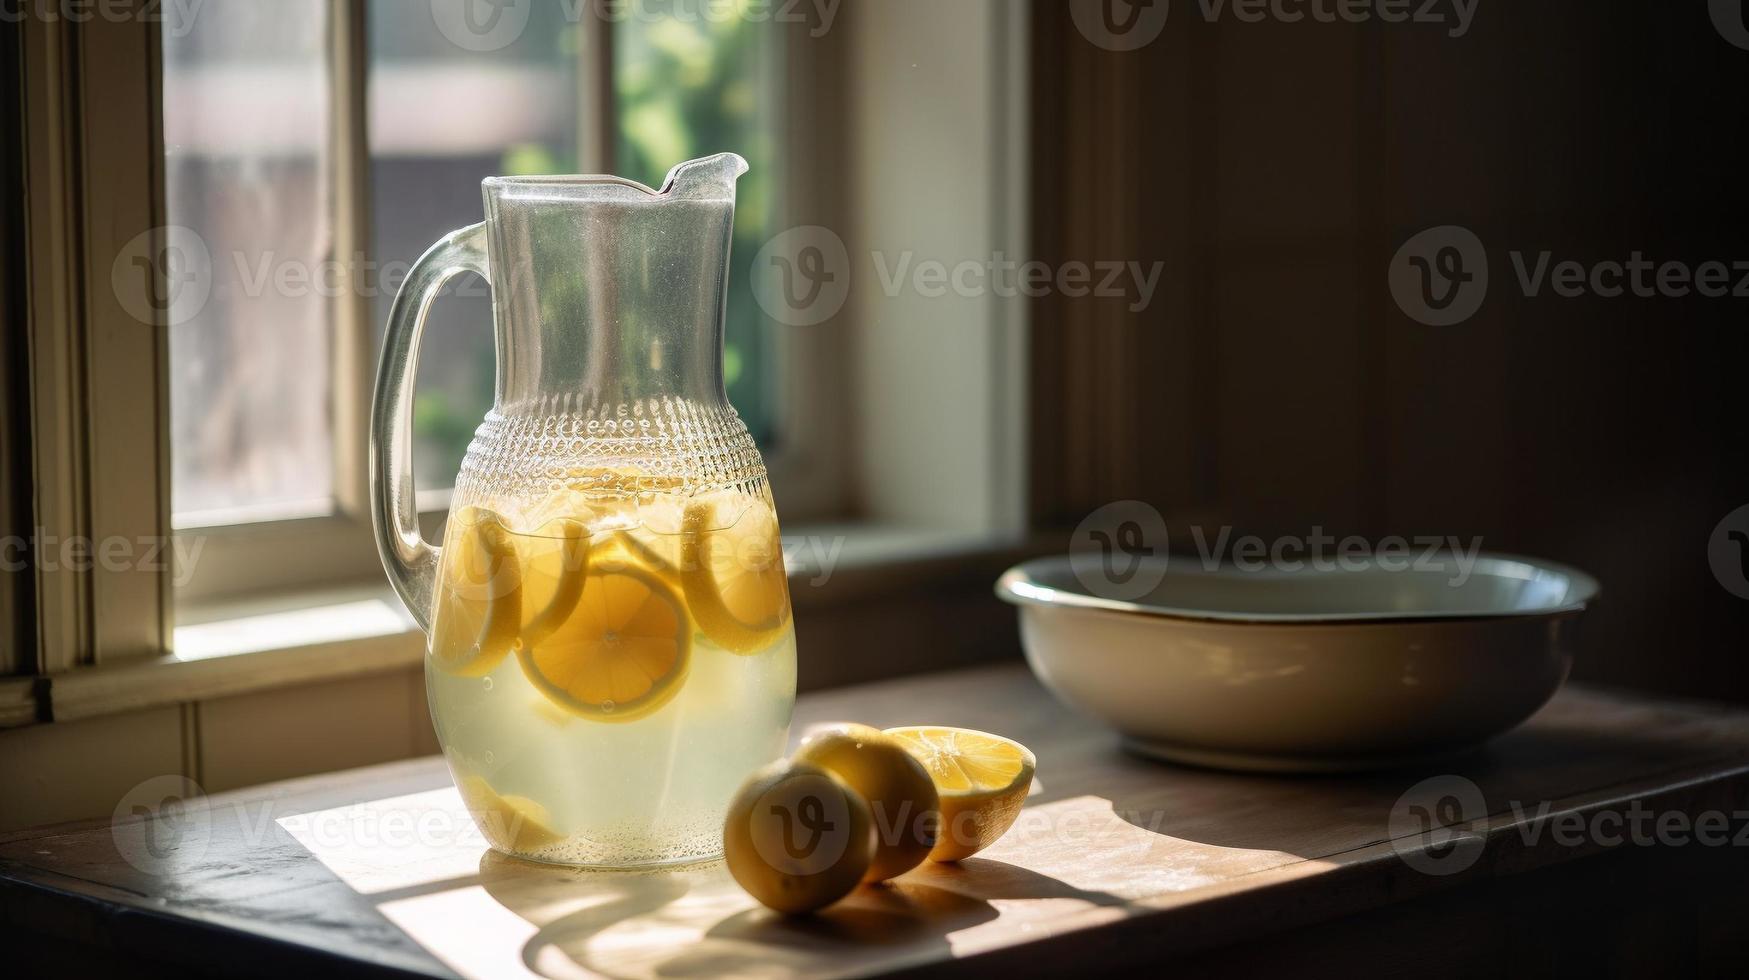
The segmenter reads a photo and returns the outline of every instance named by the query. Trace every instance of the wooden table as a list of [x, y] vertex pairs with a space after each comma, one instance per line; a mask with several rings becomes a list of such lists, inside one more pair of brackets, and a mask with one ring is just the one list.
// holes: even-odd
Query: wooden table
[[[127, 969], [132, 976], [210, 974], [513, 976], [1095, 972], [1171, 961], [1175, 976], [1281, 968], [1318, 976], [1414, 969], [1421, 977], [1539, 969], [1749, 975], [1741, 926], [1749, 920], [1749, 712], [1700, 705], [1662, 703], [1570, 687], [1528, 725], [1474, 756], [1431, 770], [1344, 777], [1264, 777], [1169, 767], [1123, 754], [1110, 732], [1061, 708], [1017, 665], [910, 678], [804, 697], [795, 730], [824, 719], [853, 719], [881, 725], [933, 722], [994, 730], [1021, 739], [1038, 753], [1038, 781], [1021, 821], [997, 846], [957, 866], [925, 864], [888, 887], [865, 888], [815, 919], [786, 919], [756, 908], [717, 864], [664, 873], [592, 873], [530, 865], [486, 851], [476, 834], [453, 833], [460, 803], [435, 757], [300, 780], [209, 798], [208, 824], [155, 855], [142, 851], [139, 824], [53, 826], [0, 838], [0, 924], [36, 970]], [[1710, 844], [1671, 832], [1712, 812], [1732, 842]], [[1451, 821], [1456, 838], [1421, 832], [1420, 813]]]

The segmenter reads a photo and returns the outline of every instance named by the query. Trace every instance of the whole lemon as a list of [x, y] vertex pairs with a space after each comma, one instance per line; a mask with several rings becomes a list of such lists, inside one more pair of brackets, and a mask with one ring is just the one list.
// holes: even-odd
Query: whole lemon
[[936, 787], [927, 769], [895, 738], [869, 726], [851, 723], [837, 723], [812, 731], [793, 756], [798, 761], [820, 766], [839, 778], [867, 802], [874, 822], [875, 852], [864, 880], [881, 881], [895, 877], [922, 863], [936, 844], [940, 818], [940, 804]]
[[846, 895], [862, 881], [873, 854], [872, 830], [868, 805], [830, 772], [809, 764], [780, 759], [750, 775], [730, 804], [724, 827], [724, 853], [728, 869], [737, 882], [761, 903], [782, 913], [803, 913], [824, 907]]

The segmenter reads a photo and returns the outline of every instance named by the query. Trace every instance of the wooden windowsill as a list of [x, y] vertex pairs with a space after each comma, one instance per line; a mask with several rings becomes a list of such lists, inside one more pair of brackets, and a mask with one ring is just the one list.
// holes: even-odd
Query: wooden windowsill
[[[653, 874], [594, 873], [528, 864], [488, 853], [466, 820], [441, 759], [432, 757], [211, 796], [198, 835], [128, 861], [119, 842], [140, 839], [141, 828], [97, 822], [0, 835], [0, 931], [29, 932], [43, 966], [74, 972], [82, 961], [154, 972], [225, 970], [267, 956], [284, 973], [475, 976], [764, 972], [794, 975], [1098, 972], [1188, 961], [1186, 976], [1285, 969], [1312, 961], [1340, 973], [1367, 963], [1438, 964], [1441, 975], [1472, 973], [1509, 961], [1715, 964], [1732, 949], [1749, 848], [1677, 842], [1633, 843], [1623, 815], [1650, 814], [1649, 826], [1741, 811], [1749, 797], [1749, 712], [1567, 688], [1533, 720], [1483, 751], [1435, 769], [1339, 777], [1264, 777], [1170, 767], [1124, 755], [1111, 732], [1060, 707], [1020, 666], [914, 677], [803, 696], [794, 733], [819, 720], [853, 718], [877, 725], [936, 723], [996, 730], [1025, 741], [1039, 756], [1034, 792], [1015, 827], [982, 855], [956, 865], [925, 864], [885, 887], [864, 888], [817, 918], [793, 921], [758, 910], [718, 863]], [[1464, 860], [1398, 818], [1422, 803], [1475, 848]], [[1472, 780], [1486, 814], [1467, 806], [1456, 816], [1424, 778]], [[1573, 843], [1556, 821], [1600, 828]], [[390, 846], [390, 827], [427, 836]]]

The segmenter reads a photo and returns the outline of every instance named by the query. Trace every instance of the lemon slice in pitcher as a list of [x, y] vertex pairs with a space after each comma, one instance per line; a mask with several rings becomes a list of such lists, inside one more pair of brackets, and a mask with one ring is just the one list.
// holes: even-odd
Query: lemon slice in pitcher
[[586, 526], [578, 520], [559, 518], [546, 524], [538, 535], [524, 535], [520, 545], [523, 567], [522, 624], [521, 635], [524, 645], [537, 645], [553, 634], [569, 618], [581, 596], [590, 565], [590, 535]]
[[490, 673], [517, 643], [521, 625], [522, 576], [513, 538], [498, 514], [480, 507], [469, 507], [456, 512], [449, 546], [442, 555], [443, 569], [431, 636], [430, 657], [442, 671], [475, 678]]
[[617, 538], [629, 556], [679, 587], [676, 571], [681, 563], [681, 542], [686, 506], [685, 498], [673, 493], [646, 493], [639, 498], [635, 509], [637, 524], [619, 532]]
[[770, 646], [788, 621], [790, 606], [781, 542], [776, 517], [763, 502], [747, 498], [720, 497], [687, 505], [680, 538], [680, 575], [689, 609], [703, 634], [715, 644], [737, 654], [754, 654]]
[[678, 595], [657, 577], [641, 569], [629, 566], [593, 572], [585, 577], [580, 597], [568, 618], [540, 643], [525, 643], [517, 652], [529, 681], [557, 705], [580, 716], [603, 721], [629, 721], [645, 716], [666, 704], [682, 686], [690, 663], [691, 625]]
[[477, 775], [469, 775], [457, 782], [457, 788], [478, 829], [491, 845], [501, 851], [513, 853], [527, 853], [556, 842], [562, 837], [551, 828], [552, 822], [547, 810], [534, 800], [519, 795], [500, 795], [485, 778]]

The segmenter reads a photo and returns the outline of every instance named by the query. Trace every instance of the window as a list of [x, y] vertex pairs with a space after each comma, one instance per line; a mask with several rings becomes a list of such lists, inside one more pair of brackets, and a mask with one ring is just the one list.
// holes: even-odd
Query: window
[[[730, 395], [762, 442], [788, 530], [845, 518], [855, 526], [813, 529], [815, 544], [852, 539], [848, 553], [905, 560], [955, 534], [986, 546], [1023, 516], [1024, 309], [998, 292], [944, 296], [879, 275], [896, 263], [966, 263], [1023, 252], [1027, 238], [1026, 17], [1001, 0], [932, 5], [917, 1], [783, 7], [674, 1], [494, 5], [455, 0], [226, 0], [225, 4], [110, 6], [90, 17], [0, 17], [0, 55], [16, 54], [21, 139], [8, 156], [23, 213], [0, 234], [0, 248], [24, 257], [0, 288], [0, 315], [22, 322], [0, 351], [15, 376], [0, 413], [28, 450], [28, 493], [0, 467], [0, 508], [46, 543], [120, 545], [78, 568], [40, 566], [3, 597], [20, 616], [18, 649], [0, 652], [0, 667], [56, 684], [0, 684], [0, 725], [188, 702], [202, 694], [357, 669], [362, 648], [387, 662], [408, 653], [398, 633], [296, 659], [225, 633], [234, 623], [276, 620], [285, 602], [358, 606], [357, 586], [383, 586], [368, 517], [365, 425], [381, 321], [408, 262], [439, 233], [478, 219], [481, 175], [539, 170], [614, 171], [654, 184], [677, 159], [728, 147], [754, 164], [740, 188], [726, 340]], [[440, 304], [422, 357], [417, 437], [429, 537], [437, 537], [448, 475], [486, 401], [487, 324], [480, 284], [460, 281]], [[771, 323], [749, 294], [756, 275], [799, 266], [775, 247], [822, 228], [844, 238], [842, 313], [820, 324]], [[525, 29], [491, 45], [459, 43], [443, 13], [526, 13]], [[212, 621], [208, 644], [167, 659], [175, 630]], [[876, 579], [852, 576], [818, 594], [827, 606]], [[256, 664], [211, 662], [224, 651], [250, 652]], [[150, 694], [129, 671], [152, 662]]]
[[614, 36], [613, 108], [618, 127], [615, 158], [616, 172], [656, 187], [671, 163], [734, 147], [751, 165], [738, 187], [724, 351], [724, 373], [730, 399], [762, 447], [770, 450], [775, 434], [772, 337], [776, 331], [754, 300], [749, 266], [772, 228], [778, 159], [774, 150], [767, 101], [774, 88], [772, 37], [756, 23], [741, 19], [652, 20], [631, 18], [618, 23]]
[[[731, 399], [769, 455], [797, 437], [780, 425], [780, 343], [752, 296], [747, 267], [775, 221], [778, 153], [771, 113], [780, 46], [773, 23], [642, 4], [606, 23], [592, 4], [532, 4], [522, 30], [477, 37], [447, 4], [305, 0], [240, 0], [211, 6], [181, 30], [162, 33], [167, 225], [200, 281], [179, 292], [170, 269], [171, 519], [181, 532], [205, 537], [207, 550], [179, 594], [185, 600], [349, 579], [374, 582], [378, 573], [365, 504], [365, 417], [384, 322], [406, 269], [440, 235], [481, 218], [480, 180], [494, 174], [613, 172], [657, 186], [670, 165], [731, 148], [754, 165], [739, 187], [724, 369]], [[415, 467], [422, 508], [441, 518], [449, 483], [492, 398], [494, 356], [489, 289], [475, 276], [462, 276], [432, 309], [421, 351], [415, 406]]]
[[322, 0], [214, 5], [187, 34], [165, 33], [163, 63], [166, 214], [174, 230], [166, 262], [189, 267], [170, 270], [172, 509], [178, 524], [201, 525], [323, 513], [333, 507], [333, 437], [330, 305], [314, 284], [294, 285], [281, 271], [317, 271], [331, 256], [334, 230], [327, 6]]
[[[578, 107], [579, 31], [564, 22], [562, 4], [531, 5], [529, 28], [500, 50], [473, 51], [455, 44], [441, 31], [428, 5], [376, 1], [369, 6], [369, 174], [372, 253], [380, 262], [371, 310], [373, 349], [377, 349], [401, 275], [441, 234], [481, 220], [480, 179], [497, 174], [567, 173], [594, 168], [582, 161]], [[489, 288], [471, 273], [452, 283], [443, 301], [433, 305], [424, 336], [415, 410], [416, 484], [427, 491], [447, 487], [480, 420], [491, 406], [494, 357]]]

